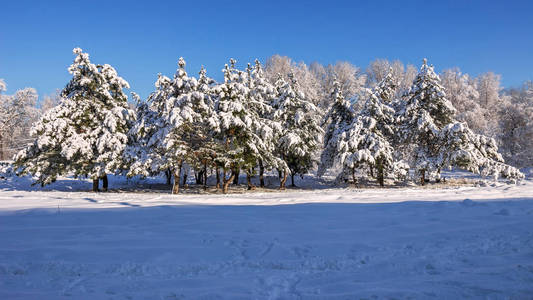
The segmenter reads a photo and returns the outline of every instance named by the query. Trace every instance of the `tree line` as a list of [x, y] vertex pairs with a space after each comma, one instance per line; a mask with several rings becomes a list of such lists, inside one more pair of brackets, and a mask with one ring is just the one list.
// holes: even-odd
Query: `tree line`
[[[60, 94], [60, 101], [34, 124], [30, 134], [36, 139], [14, 157], [19, 174], [30, 173], [43, 185], [53, 182], [58, 176], [69, 173], [93, 179], [93, 189], [98, 191], [100, 179], [107, 190], [107, 173], [122, 173], [132, 176], [151, 176], [163, 173], [174, 178], [173, 193], [178, 193], [184, 168], [194, 168], [198, 183], [206, 186], [208, 171], [216, 176], [216, 187], [227, 193], [229, 184], [242, 172], [246, 173], [248, 189], [253, 189], [252, 177], [258, 173], [261, 187], [265, 170], [278, 170], [280, 189], [285, 188], [287, 179], [306, 173], [318, 165], [318, 176], [328, 171], [338, 173], [337, 179], [356, 182], [360, 178], [371, 178], [384, 185], [385, 179], [402, 180], [409, 175], [409, 169], [423, 184], [430, 178], [439, 179], [441, 170], [455, 165], [477, 173], [518, 179], [524, 177], [517, 169], [504, 163], [495, 139], [484, 132], [485, 128], [469, 119], [467, 111], [474, 108], [468, 103], [482, 99], [493, 102], [494, 94], [474, 92], [480, 89], [467, 76], [447, 71], [440, 78], [426, 60], [416, 73], [411, 66], [405, 72], [401, 64], [378, 60], [372, 64], [365, 75], [347, 62], [329, 66], [294, 64], [287, 58], [273, 55], [264, 67], [257, 61], [241, 71], [232, 59], [224, 68], [224, 81], [219, 83], [208, 77], [205, 69], [201, 69], [197, 77], [187, 74], [185, 61], [180, 57], [174, 78], [159, 75], [155, 83], [155, 91], [144, 101], [134, 94], [135, 106], [131, 107], [123, 90], [130, 87], [111, 66], [92, 64], [87, 53], [76, 47], [74, 63], [68, 68], [73, 77]], [[479, 83], [485, 85], [484, 91], [492, 89], [491, 78]], [[455, 105], [465, 110], [456, 111]]]

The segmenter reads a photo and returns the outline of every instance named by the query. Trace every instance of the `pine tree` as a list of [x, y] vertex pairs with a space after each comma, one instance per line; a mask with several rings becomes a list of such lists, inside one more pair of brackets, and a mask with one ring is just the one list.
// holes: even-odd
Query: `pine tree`
[[440, 83], [440, 79], [434, 71], [433, 66], [428, 66], [425, 58], [423, 64], [419, 71], [407, 96], [407, 102], [404, 109], [401, 113], [402, 125], [400, 132], [400, 136], [404, 144], [408, 146], [407, 153], [412, 153], [409, 158], [412, 166], [421, 177], [421, 183], [425, 184], [426, 176], [430, 173], [438, 174], [440, 168], [437, 161], [439, 154], [439, 145], [438, 136], [440, 129], [449, 124], [452, 123], [455, 111], [451, 103], [446, 99], [446, 95], [443, 88]]
[[498, 152], [498, 148], [495, 140], [491, 138], [475, 133], [469, 129], [466, 123], [456, 123], [449, 124], [442, 129], [439, 134], [440, 148], [438, 161], [441, 167], [456, 166], [484, 176], [492, 176], [495, 178], [502, 177], [514, 180], [523, 178], [524, 176], [518, 169], [509, 165], [505, 164], [501, 154]]
[[317, 175], [320, 177], [330, 168], [334, 166], [337, 155], [337, 148], [340, 136], [346, 131], [353, 121], [355, 116], [351, 103], [344, 98], [340, 84], [335, 78], [333, 85], [333, 90], [330, 96], [331, 100], [327, 102], [333, 104], [324, 118], [323, 124], [327, 124], [323, 141], [324, 147], [321, 154], [319, 167], [318, 168]]
[[[252, 124], [252, 129], [255, 134], [260, 137], [263, 143], [259, 149], [259, 155], [255, 157], [256, 161], [259, 166], [259, 172], [260, 186], [264, 188], [264, 170], [275, 168], [279, 170], [283, 170], [287, 168], [286, 163], [276, 155], [276, 142], [283, 133], [280, 122], [273, 119], [273, 109], [271, 105], [276, 96], [275, 90], [274, 86], [269, 83], [265, 76], [260, 62], [256, 59], [254, 69], [249, 64], [247, 69], [248, 75], [248, 84], [249, 90], [247, 107], [254, 121]], [[251, 185], [250, 180], [250, 173], [248, 170], [247, 174], [249, 189]], [[251, 167], [253, 168], [254, 163], [251, 163]]]
[[17, 154], [16, 163], [22, 173], [31, 173], [38, 177], [37, 182], [43, 185], [53, 182], [58, 176], [72, 171], [75, 177], [84, 176], [93, 179], [93, 190], [98, 191], [98, 180], [103, 179], [103, 189], [107, 191], [107, 173], [112, 173], [121, 167], [123, 151], [128, 140], [127, 133], [131, 125], [132, 113], [128, 106], [127, 97], [123, 92], [123, 88], [129, 88], [128, 83], [118, 75], [114, 68], [109, 65], [96, 65], [91, 63], [87, 53], [83, 53], [81, 49], [75, 47], [73, 51], [76, 57], [68, 71], [74, 76], [61, 92], [62, 102], [42, 117], [32, 130], [37, 138], [34, 143]]
[[185, 60], [181, 57], [178, 63], [179, 67], [173, 80], [160, 75], [156, 84], [157, 90], [151, 94], [148, 100], [148, 105], [142, 104], [138, 106], [139, 116], [138, 121], [132, 132], [140, 143], [139, 145], [134, 145], [130, 154], [131, 159], [140, 154], [141, 159], [137, 159], [130, 171], [130, 175], [140, 174], [144, 176], [164, 172], [170, 170], [174, 172], [174, 181], [173, 194], [179, 193], [179, 189], [182, 167], [184, 163], [207, 166], [210, 153], [205, 151], [205, 147], [209, 142], [211, 130], [217, 126], [216, 118], [213, 118], [213, 104], [206, 93], [209, 79], [205, 75], [205, 69], [200, 72], [200, 81], [188, 76], [185, 70]]
[[[273, 105], [275, 110], [273, 118], [281, 123], [283, 130], [283, 134], [278, 141], [277, 151], [281, 158], [286, 162], [291, 174], [291, 183], [294, 187], [294, 176], [297, 174], [304, 174], [312, 168], [316, 161], [314, 157], [316, 151], [319, 147], [322, 137], [323, 131], [319, 125], [317, 119], [320, 115], [317, 107], [309, 101], [307, 101], [304, 94], [300, 91], [298, 83], [292, 74], [293, 73], [289, 73], [289, 82], [286, 82], [280, 75], [276, 84], [277, 94], [278, 96]], [[287, 175], [285, 171], [282, 171], [283, 175], [280, 188], [284, 188], [285, 182]]]
[[368, 98], [361, 112], [344, 133], [338, 147], [343, 165], [343, 172], [339, 175], [343, 177], [350, 173], [354, 182], [356, 182], [355, 171], [363, 169], [368, 172], [373, 176], [374, 172], [379, 184], [383, 187], [385, 178], [389, 175], [396, 179], [406, 174], [405, 163], [396, 160], [394, 148], [392, 143], [395, 132], [395, 128], [396, 122], [394, 109], [389, 105], [393, 99], [395, 86], [393, 82], [391, 72], [371, 91], [368, 91]]
[[[220, 130], [216, 136], [221, 144], [222, 150], [217, 156], [216, 160], [223, 170], [223, 192], [227, 193], [229, 185], [233, 180], [236, 175], [236, 170], [244, 169], [247, 170], [254, 166], [258, 158], [264, 157], [262, 155], [268, 152], [268, 147], [265, 142], [258, 133], [258, 130], [262, 125], [255, 110], [251, 108], [253, 101], [250, 97], [251, 93], [247, 72], [240, 71], [235, 68], [235, 60], [231, 59], [230, 66], [226, 65], [224, 71], [224, 83], [216, 87], [216, 92], [218, 96], [215, 108], [218, 113], [220, 125]], [[232, 171], [229, 176], [227, 178], [228, 171]]]
[[455, 110], [450, 102], [446, 99], [446, 95], [440, 83], [440, 79], [435, 73], [432, 66], [428, 66], [425, 60], [417, 76], [411, 89], [405, 109], [401, 112], [402, 122], [401, 135], [404, 145], [408, 143], [414, 146], [409, 150], [413, 151], [411, 162], [415, 169], [421, 176], [421, 184], [425, 183], [425, 175], [430, 172], [439, 177], [441, 169], [454, 166], [462, 167], [473, 172], [485, 175], [501, 176], [513, 179], [523, 179], [523, 174], [514, 167], [504, 164], [502, 156], [498, 153], [498, 149], [494, 140], [485, 136], [473, 133], [465, 123], [458, 123], [455, 119]]

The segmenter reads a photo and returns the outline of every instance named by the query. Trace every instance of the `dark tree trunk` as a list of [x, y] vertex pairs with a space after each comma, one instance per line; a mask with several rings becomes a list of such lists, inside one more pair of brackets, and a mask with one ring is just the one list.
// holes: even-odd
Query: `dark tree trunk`
[[252, 184], [251, 180], [252, 176], [251, 177], [252, 171], [250, 168], [246, 173], [247, 179], [248, 190], [252, 190], [256, 188], [256, 186]]
[[4, 144], [2, 136], [0, 136], [0, 160], [4, 160]]
[[377, 179], [381, 187], [384, 187], [384, 170], [382, 165], [379, 165], [377, 168]]
[[288, 176], [287, 171], [284, 171], [279, 173], [281, 174], [281, 173], [283, 174], [283, 178], [282, 178], [280, 174], [280, 189], [281, 190], [285, 190], [285, 186], [286, 182]]
[[219, 190], [220, 188], [220, 174], [218, 166], [215, 165], [216, 181], [216, 189]]
[[171, 185], [172, 173], [172, 172], [169, 167], [165, 172], [166, 179], [166, 183], [167, 185]]
[[93, 179], [93, 183], [92, 190], [94, 192], [99, 192], [99, 179]]
[[421, 175], [421, 185], [425, 185], [425, 170], [422, 170], [420, 171]]
[[207, 163], [204, 163], [203, 176], [203, 187], [205, 191], [207, 188], [207, 180], [208, 176], [207, 171]]
[[236, 168], [232, 171], [233, 179], [233, 183], [234, 185], [238, 185], [239, 183], [240, 168]]
[[102, 190], [105, 192], [109, 191], [108, 190], [108, 178], [106, 173], [101, 179], [102, 179]]
[[357, 180], [355, 174], [355, 168], [353, 168], [351, 169], [352, 173], [352, 177], [353, 183], [356, 187], [357, 185]]
[[374, 178], [374, 174], [373, 167], [368, 168], [370, 169], [370, 175], [373, 179]]
[[195, 181], [197, 185], [201, 185], [203, 182], [203, 174], [204, 174], [203, 170], [200, 170], [196, 171], [195, 169]]
[[264, 181], [264, 168], [263, 161], [261, 160], [259, 160], [259, 173], [260, 187], [263, 188], [265, 186]]
[[296, 187], [294, 180], [294, 173], [291, 172], [291, 187]]
[[180, 162], [175, 170], [174, 179], [174, 183], [172, 191], [172, 194], [178, 194], [179, 192], [181, 175], [182, 163]]

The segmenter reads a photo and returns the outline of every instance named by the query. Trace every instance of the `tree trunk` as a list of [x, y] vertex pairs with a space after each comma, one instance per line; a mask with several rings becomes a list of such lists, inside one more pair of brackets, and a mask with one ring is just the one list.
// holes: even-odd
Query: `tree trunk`
[[108, 178], [106, 173], [101, 179], [102, 179], [102, 190], [105, 192], [109, 191], [108, 190]]
[[291, 187], [296, 187], [294, 180], [294, 173], [291, 172]]
[[218, 166], [215, 165], [216, 179], [216, 189], [219, 190], [220, 188], [220, 174]]
[[95, 192], [99, 192], [99, 179], [93, 179], [93, 184], [92, 191]]
[[357, 186], [357, 180], [355, 174], [355, 168], [353, 168], [351, 169], [352, 173], [352, 178], [354, 186]]
[[[178, 194], [179, 192], [180, 183], [181, 175], [182, 164], [181, 161], [178, 165], [177, 169], [175, 169], [174, 179], [174, 183], [172, 191], [172, 194]], [[186, 177], [185, 175], [184, 177]]]
[[238, 185], [239, 183], [240, 168], [237, 168], [232, 171], [232, 175], [234, 176], [233, 179], [233, 183], [234, 185]]
[[205, 191], [207, 188], [207, 180], [208, 176], [207, 171], [207, 163], [204, 163], [203, 176], [203, 187]]
[[[280, 174], [280, 190], [285, 190], [285, 184], [288, 176], [287, 171], [283, 171], [282, 174], [283, 172], [283, 177], [282, 179]], [[281, 172], [280, 173], [281, 175]]]
[[195, 181], [197, 185], [201, 185], [203, 182], [203, 174], [204, 174], [203, 170], [196, 171], [195, 169]]
[[381, 187], [384, 187], [384, 169], [382, 165], [379, 165], [377, 168], [377, 179]]
[[233, 181], [235, 177], [235, 173], [233, 172], [231, 172], [231, 176], [228, 178], [226, 178], [226, 173], [224, 170], [223, 177], [223, 192], [225, 195], [228, 191], [229, 184]]
[[373, 179], [374, 177], [374, 172], [372, 167], [368, 168], [370, 169], [370, 175]]
[[421, 175], [421, 185], [425, 185], [425, 170], [422, 170], [420, 171]]
[[168, 169], [167, 167], [167, 170], [165, 170], [166, 182], [166, 184], [170, 186], [171, 184], [172, 172], [169, 167]]
[[0, 136], [0, 160], [4, 160], [4, 144], [2, 136]]
[[265, 186], [264, 181], [264, 168], [263, 161], [261, 160], [259, 160], [259, 173], [260, 187], [263, 188]]
[[252, 170], [251, 169], [246, 172], [247, 180], [248, 190], [252, 190], [256, 188], [256, 186], [252, 184], [251, 179]]

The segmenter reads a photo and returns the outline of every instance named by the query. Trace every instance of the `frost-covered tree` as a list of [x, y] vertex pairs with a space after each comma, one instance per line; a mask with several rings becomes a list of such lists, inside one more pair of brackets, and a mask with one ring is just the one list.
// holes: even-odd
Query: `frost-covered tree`
[[[259, 174], [260, 186], [264, 188], [264, 170], [274, 168], [282, 170], [287, 168], [286, 163], [276, 155], [276, 143], [283, 133], [283, 129], [280, 122], [273, 119], [273, 109], [272, 104], [276, 97], [276, 91], [273, 85], [269, 83], [264, 73], [260, 62], [256, 59], [254, 68], [248, 67], [248, 84], [250, 91], [248, 98], [247, 106], [256, 121], [252, 123], [253, 127], [252, 130], [262, 139], [264, 146], [261, 150], [260, 156], [257, 157], [257, 163], [259, 167]], [[250, 173], [248, 170], [247, 174], [249, 188], [250, 186]]]
[[454, 122], [447, 125], [441, 129], [438, 136], [439, 144], [439, 150], [438, 165], [442, 167], [456, 166], [484, 176], [502, 177], [509, 178], [514, 180], [523, 178], [524, 176], [518, 169], [504, 163], [502, 155], [498, 152], [498, 148], [495, 140], [486, 136], [474, 133], [465, 123]]
[[131, 122], [132, 112], [129, 108], [123, 89], [129, 87], [128, 83], [118, 75], [114, 68], [109, 65], [96, 65], [90, 62], [88, 54], [83, 52], [79, 47], [73, 50], [76, 57], [69, 70], [73, 77], [62, 91], [60, 104], [49, 111], [32, 127], [32, 135], [36, 136], [36, 140], [29, 146], [17, 154], [15, 163], [21, 173], [30, 173], [37, 177], [37, 183], [44, 185], [55, 181], [58, 176], [72, 171], [75, 177], [84, 176], [93, 179], [93, 190], [98, 191], [99, 178], [103, 180], [103, 189], [107, 191], [107, 173], [113, 173], [122, 166], [122, 155], [128, 139], [127, 134]]
[[402, 62], [398, 60], [391, 62], [385, 59], [376, 59], [370, 63], [366, 70], [368, 86], [373, 87], [380, 83], [384, 78], [390, 74], [391, 78], [394, 80], [394, 84], [397, 88], [395, 97], [398, 97], [408, 90], [414, 79], [417, 73], [417, 71], [415, 67], [411, 65], [404, 66]]
[[424, 184], [427, 175], [432, 174], [438, 177], [441, 169], [453, 166], [461, 167], [471, 171], [485, 175], [501, 176], [514, 179], [521, 179], [524, 175], [515, 168], [503, 163], [502, 157], [497, 151], [497, 146], [494, 140], [485, 136], [473, 133], [465, 123], [458, 123], [455, 118], [455, 110], [452, 105], [447, 99], [439, 78], [435, 73], [432, 66], [428, 66], [425, 60], [411, 88], [406, 106], [401, 114], [402, 124], [400, 134], [405, 144], [412, 145], [406, 149], [411, 152], [410, 158], [411, 166], [421, 177], [422, 184]]
[[265, 66], [265, 75], [271, 84], [275, 84], [278, 79], [279, 74], [283, 75], [285, 80], [289, 80], [288, 75], [290, 72], [299, 83], [300, 89], [306, 96], [307, 100], [316, 105], [318, 105], [322, 99], [322, 95], [320, 89], [320, 83], [311, 69], [303, 62], [296, 63], [286, 56], [281, 56], [276, 54], [267, 59]]
[[373, 90], [369, 90], [367, 100], [362, 110], [346, 130], [343, 135], [338, 144], [339, 155], [341, 158], [343, 170], [339, 176], [345, 178], [347, 174], [351, 174], [353, 181], [356, 182], [355, 174], [357, 170], [362, 170], [369, 173], [378, 180], [378, 183], [383, 187], [385, 178], [389, 175], [395, 179], [405, 176], [406, 168], [404, 163], [396, 160], [393, 144], [393, 137], [395, 133], [396, 122], [394, 109], [390, 106], [394, 95], [396, 85], [393, 80], [392, 73], [388, 73]]
[[500, 133], [498, 137], [500, 142], [502, 153], [506, 160], [518, 166], [525, 167], [533, 166], [533, 82], [525, 82], [521, 88], [508, 91], [501, 106], [499, 113], [499, 121]]
[[497, 137], [499, 133], [499, 108], [502, 106], [506, 99], [502, 98], [501, 92], [503, 88], [500, 85], [501, 76], [490, 72], [488, 72], [477, 76], [477, 85], [479, 96], [478, 102], [483, 112], [483, 119], [486, 120], [485, 126], [481, 133], [491, 137]]
[[310, 70], [318, 82], [319, 94], [322, 100], [318, 102], [318, 107], [327, 112], [333, 103], [331, 97], [331, 92], [334, 88], [334, 83], [337, 82], [340, 86], [340, 90], [346, 99], [351, 102], [356, 102], [358, 98], [364, 94], [364, 89], [366, 81], [366, 74], [362, 73], [361, 69], [348, 62], [340, 61], [336, 63], [337, 64], [324, 66], [317, 63], [313, 63], [310, 68]]
[[433, 66], [429, 66], [425, 58], [418, 74], [415, 79], [407, 97], [407, 101], [400, 115], [402, 126], [399, 133], [404, 145], [408, 149], [403, 149], [408, 155], [411, 166], [421, 177], [422, 185], [425, 181], [426, 177], [429, 173], [436, 173], [440, 170], [438, 165], [439, 147], [438, 137], [440, 129], [454, 121], [455, 110], [452, 105], [447, 99], [439, 77], [434, 71]]
[[44, 98], [40, 106], [41, 114], [43, 114], [59, 104], [61, 98], [60, 94], [61, 90], [57, 90], [54, 94], [44, 96]]
[[477, 85], [477, 81], [469, 77], [468, 74], [462, 74], [458, 68], [445, 70], [441, 76], [442, 80], [442, 84], [445, 89], [447, 97], [457, 111], [456, 119], [462, 122], [466, 122], [471, 130], [478, 133], [484, 132], [487, 126], [487, 121], [485, 118], [485, 112], [479, 102], [480, 96]]
[[5, 79], [0, 78], [0, 95], [3, 91], [4, 93], [7, 89], [7, 86], [4, 80]]
[[323, 142], [324, 147], [321, 154], [319, 167], [317, 173], [319, 177], [323, 175], [330, 168], [334, 166], [336, 161], [338, 162], [337, 147], [340, 137], [352, 123], [356, 113], [354, 112], [350, 102], [344, 98], [340, 83], [334, 80], [333, 89], [330, 96], [331, 100], [327, 101], [333, 104], [326, 115], [323, 122], [326, 127]]
[[32, 88], [26, 88], [22, 90], [18, 90], [14, 95], [1, 95], [3, 87], [5, 90], [5, 82], [2, 87], [0, 85], [0, 160], [11, 159], [16, 152], [25, 146], [31, 140], [30, 133], [31, 124], [38, 118], [38, 112], [35, 106], [38, 98], [36, 90]]
[[235, 170], [243, 169], [248, 170], [254, 166], [259, 158], [265, 158], [264, 154], [269, 152], [268, 145], [262, 137], [259, 130], [263, 125], [256, 109], [254, 108], [256, 104], [251, 96], [251, 90], [249, 73], [235, 69], [235, 60], [231, 59], [230, 64], [225, 66], [224, 71], [224, 82], [216, 87], [217, 101], [215, 106], [219, 119], [220, 129], [216, 136], [221, 146], [221, 150], [217, 155], [216, 160], [218, 164], [223, 170], [223, 192], [227, 194], [228, 188], [230, 183], [236, 175]]
[[[316, 161], [314, 156], [320, 145], [322, 138], [323, 131], [319, 125], [318, 119], [320, 116], [318, 108], [312, 103], [306, 100], [305, 94], [301, 91], [298, 82], [292, 73], [288, 73], [289, 81], [285, 81], [281, 75], [276, 83], [277, 97], [273, 104], [274, 112], [273, 119], [281, 123], [283, 130], [283, 134], [278, 141], [277, 151], [280, 156], [287, 164], [290, 171], [291, 179], [291, 183], [294, 187], [294, 176], [301, 173], [302, 176], [312, 168]], [[283, 169], [281, 179], [281, 188], [284, 188], [286, 179], [288, 175]]]
[[160, 75], [155, 85], [157, 90], [148, 97], [148, 103], [139, 103], [137, 109], [137, 123], [132, 129], [131, 133], [136, 142], [129, 147], [127, 152], [129, 160], [133, 161], [129, 172], [130, 176], [138, 174], [144, 176], [161, 173], [170, 170], [174, 172], [174, 184], [172, 192], [175, 194], [179, 192], [181, 174], [184, 163], [191, 165], [207, 165], [212, 153], [206, 153], [205, 146], [209, 144], [212, 130], [216, 130], [218, 124], [213, 109], [213, 104], [208, 94], [205, 86], [209, 81], [205, 74], [205, 70], [201, 71], [199, 80], [188, 76], [185, 70], [185, 60], [181, 57], [178, 62], [178, 69], [173, 79]]

